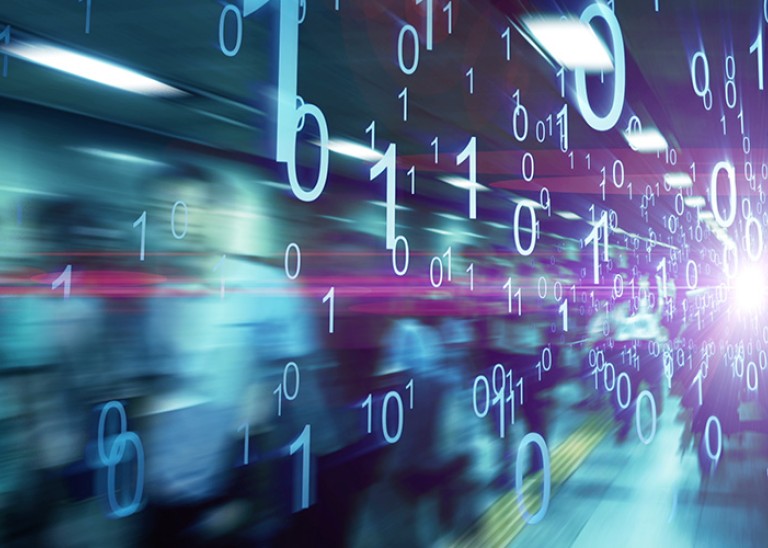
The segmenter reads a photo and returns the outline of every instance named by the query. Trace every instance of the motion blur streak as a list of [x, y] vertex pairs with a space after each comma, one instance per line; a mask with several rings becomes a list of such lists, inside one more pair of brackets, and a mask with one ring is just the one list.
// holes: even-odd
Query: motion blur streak
[[764, 43], [768, 1], [490, 0], [163, 0], [5, 0], [0, 5], [0, 541], [3, 547], [460, 546], [764, 546], [768, 537], [768, 335], [764, 246], [768, 225]]

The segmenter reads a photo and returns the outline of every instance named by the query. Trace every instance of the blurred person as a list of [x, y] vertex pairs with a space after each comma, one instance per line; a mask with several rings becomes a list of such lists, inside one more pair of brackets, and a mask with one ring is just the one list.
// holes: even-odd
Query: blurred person
[[[142, 439], [145, 446], [148, 523], [147, 541], [149, 545], [226, 543], [241, 535], [251, 535], [251, 541], [265, 542], [285, 526], [290, 513], [292, 486], [297, 479], [281, 473], [290, 459], [286, 448], [300, 434], [307, 417], [320, 422], [325, 405], [318, 390], [315, 351], [319, 348], [312, 316], [306, 311], [298, 284], [290, 284], [282, 270], [249, 254], [254, 243], [244, 236], [253, 234], [248, 223], [264, 217], [266, 209], [254, 211], [244, 192], [206, 170], [187, 166], [162, 175], [151, 183], [149, 198], [156, 218], [168, 217], [175, 203], [183, 202], [187, 213], [173, 233], [168, 221], [155, 223], [165, 232], [152, 232], [156, 248], [170, 251], [158, 261], [169, 282], [148, 302], [145, 338], [149, 360], [143, 367], [151, 378], [152, 392], [142, 404], [140, 415]], [[274, 392], [289, 361], [297, 362], [301, 376], [301, 414], [289, 412], [291, 407], [283, 400], [284, 417], [278, 417]], [[312, 454], [333, 443], [333, 422], [313, 429]], [[248, 435], [253, 462], [246, 465], [243, 450]], [[254, 527], [254, 522], [263, 522], [264, 527]]]
[[[529, 296], [527, 309], [523, 306], [521, 315], [517, 314], [516, 303], [513, 298], [511, 314], [506, 305], [503, 311], [488, 317], [488, 359], [486, 363], [488, 378], [493, 379], [493, 365], [502, 364], [506, 371], [512, 371], [512, 381], [513, 385], [522, 380], [523, 390], [523, 403], [516, 412], [520, 414], [526, 422], [529, 432], [538, 433], [547, 441], [547, 415], [551, 403], [545, 395], [547, 387], [539, 381], [535, 365], [540, 359], [542, 350], [547, 344], [548, 323], [545, 319], [542, 311], [534, 309], [529, 305], [533, 301]], [[521, 300], [523, 294], [530, 294], [531, 288], [535, 287], [534, 267], [518, 259], [517, 263], [512, 264], [512, 283], [521, 290]], [[498, 478], [502, 486], [512, 483], [511, 471], [513, 459], [512, 448], [513, 442], [505, 440], [502, 475]], [[532, 473], [540, 469], [543, 463], [539, 452], [534, 452], [533, 458], [529, 463], [526, 473]], [[491, 411], [496, 414], [497, 423], [501, 418], [498, 405], [493, 405]], [[514, 389], [516, 410], [519, 403], [519, 389]], [[507, 425], [511, 424], [511, 417], [505, 417]], [[497, 280], [504, 280], [503, 273]]]
[[[629, 302], [615, 308], [612, 320], [615, 324], [614, 339], [617, 344], [610, 357], [614, 364], [617, 377], [617, 383], [614, 388], [615, 394], [611, 396], [616, 419], [619, 424], [617, 439], [622, 442], [626, 439], [633, 423], [634, 415], [634, 402], [642, 384], [645, 383], [654, 398], [658, 417], [663, 412], [663, 396], [664, 354], [661, 350], [654, 356], [651, 352], [651, 343], [659, 347], [668, 341], [668, 331], [661, 325], [662, 306], [658, 306], [653, 311], [650, 302], [650, 286], [647, 276], [641, 276], [638, 286], [638, 305], [634, 314], [630, 314]], [[618, 375], [622, 372], [626, 372], [629, 378], [629, 389], [628, 400], [631, 404], [624, 409], [619, 405], [618, 390]], [[620, 347], [624, 352], [618, 352]]]
[[[15, 445], [13, 463], [8, 467], [6, 449], [0, 449], [3, 470], [13, 470], [13, 480], [20, 488], [5, 512], [6, 543], [15, 537], [22, 543], [36, 542], [68, 546], [89, 538], [107, 540], [110, 527], [106, 524], [71, 537], [66, 531], [66, 521], [95, 509], [89, 506], [76, 510], [66, 503], [82, 489], [82, 471], [89, 434], [90, 405], [109, 383], [110, 371], [105, 365], [104, 301], [93, 293], [92, 274], [98, 267], [98, 259], [93, 258], [93, 247], [86, 235], [104, 225], [98, 204], [89, 200], [51, 199], [27, 202], [23, 229], [18, 230], [26, 252], [9, 266], [20, 285], [15, 288], [19, 293], [2, 297], [0, 348], [2, 359], [3, 406], [10, 404], [3, 413], [12, 431], [1, 437], [3, 442]], [[51, 284], [63, 271], [67, 262], [73, 263], [71, 297], [65, 298], [63, 286], [53, 291]]]

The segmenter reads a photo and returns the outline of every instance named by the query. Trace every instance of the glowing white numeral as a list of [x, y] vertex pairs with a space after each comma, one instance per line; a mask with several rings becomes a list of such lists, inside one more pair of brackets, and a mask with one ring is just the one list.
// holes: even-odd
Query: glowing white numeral
[[[522, 174], [523, 178], [526, 182], [530, 182], [533, 180], [535, 171], [535, 164], [533, 155], [529, 152], [525, 152], [522, 158]], [[530, 169], [526, 169], [526, 164], [530, 165]]]
[[[719, 419], [715, 416], [710, 416], [707, 420], [704, 433], [704, 439], [706, 452], [710, 459], [717, 463], [721, 455], [722, 447], [722, 428]], [[712, 450], [710, 438], [710, 428], [713, 423], [716, 427], [717, 437], [716, 450], [713, 454]]]
[[244, 465], [249, 465], [249, 424], [245, 423], [238, 428], [238, 432], [245, 430], [244, 437], [244, 446], [243, 461]]
[[563, 331], [568, 333], [568, 299], [565, 299], [561, 305], [559, 306], [558, 311], [562, 314], [563, 326]]
[[762, 23], [757, 36], [750, 48], [750, 53], [757, 52], [758, 85], [759, 90], [764, 90], [764, 75], [763, 58], [764, 54], [763, 51], [762, 28]]
[[[636, 429], [641, 442], [646, 445], [650, 444], [654, 438], [656, 431], [657, 416], [655, 399], [651, 393], [647, 390], [643, 390], [637, 397], [635, 405], [635, 409]], [[651, 412], [651, 433], [646, 437], [642, 434], [641, 415], [641, 403], [645, 398], [649, 401]]]
[[[621, 409], [626, 409], [629, 407], [631, 396], [631, 380], [626, 372], [621, 372], [618, 376], [616, 382], [616, 393], [617, 401]], [[622, 379], [626, 387], [626, 400], [623, 400], [621, 396], [622, 390], [621, 391], [622, 383]]]
[[[747, 254], [752, 261], [758, 261], [762, 255], [763, 249], [763, 235], [762, 226], [756, 217], [751, 216], [747, 218], [744, 230], [745, 232], [745, 243]], [[753, 251], [752, 240], [752, 233], [751, 226], [755, 227], [757, 231], [757, 249]]]
[[[406, 274], [409, 266], [409, 245], [407, 239], [402, 235], [395, 238], [395, 244], [392, 249], [392, 264], [394, 272], [398, 276], [402, 276]], [[405, 259], [403, 268], [399, 270], [397, 266], [396, 257], [397, 245], [398, 241], [402, 241], [405, 249], [404, 254]]]
[[[186, 205], [183, 201], [178, 201], [173, 204], [171, 215], [171, 228], [172, 234], [175, 239], [182, 239], [186, 236], [188, 229], [188, 209]], [[183, 206], [184, 212], [184, 229], [182, 233], [178, 234], [176, 230], [175, 220], [176, 210], [179, 205]]]
[[[730, 227], [735, 220], [737, 210], [736, 206], [737, 202], [735, 171], [733, 165], [725, 161], [720, 161], [715, 166], [712, 172], [710, 183], [710, 198], [712, 206], [712, 211], [717, 222], [721, 227], [726, 228]], [[720, 171], [725, 171], [728, 177], [729, 187], [729, 210], [727, 218], [723, 219], [718, 206], [717, 188], [718, 176]]]
[[467, 76], [469, 80], [469, 90], [470, 94], [474, 94], [474, 77], [473, 68], [470, 68], [465, 74], [465, 76]]
[[[398, 39], [398, 63], [402, 72], [407, 75], [412, 75], [418, 67], [419, 61], [419, 41], [416, 29], [410, 25], [404, 25], [401, 29]], [[406, 66], [404, 60], [404, 38], [406, 34], [411, 34], [413, 45], [413, 60], [411, 66]]]
[[69, 298], [70, 296], [71, 281], [72, 265], [67, 265], [63, 272], [52, 282], [52, 290], [56, 289], [63, 284], [64, 286], [64, 298]]
[[[758, 387], [758, 375], [757, 366], [754, 361], [750, 361], [747, 367], [746, 372], [746, 376], [747, 386], [748, 390], [753, 391], [757, 391]], [[753, 372], [752, 376], [749, 372]]]
[[[517, 454], [515, 467], [517, 500], [519, 510], [527, 523], [532, 524], [539, 523], [545, 516], [548, 508], [551, 492], [551, 479], [550, 458], [548, 449], [545, 441], [541, 435], [534, 432], [530, 432], [524, 436], [519, 445]], [[532, 444], [536, 445], [541, 453], [543, 474], [543, 492], [541, 506], [538, 512], [533, 515], [529, 514], [524, 502], [523, 481], [523, 459], [527, 452], [525, 449]]]
[[508, 62], [511, 58], [510, 32], [510, 27], [507, 27], [505, 31], [504, 31], [501, 36], [504, 40], [505, 38], [506, 48], [506, 59]]
[[561, 152], [567, 152], [569, 148], [568, 125], [568, 105], [564, 104], [562, 108], [557, 115], [557, 124], [560, 128], [560, 148]]
[[452, 280], [452, 250], [450, 246], [449, 246], [446, 251], [442, 256], [447, 259], [447, 280], [450, 281]]
[[[433, 257], [430, 263], [430, 279], [431, 285], [435, 288], [441, 287], [443, 280], [443, 263], [439, 257]], [[434, 272], [434, 266], [436, 262], [439, 267], [439, 277], [437, 281], [435, 281]]]
[[[294, 280], [299, 276], [301, 269], [301, 251], [299, 246], [295, 243], [290, 243], [287, 247], [285, 252], [284, 259], [284, 268], [286, 275], [289, 279]], [[296, 265], [295, 270], [292, 274], [289, 269], [289, 260], [291, 249], [295, 250], [296, 260]]]
[[[300, 379], [299, 368], [295, 362], [289, 362], [285, 367], [283, 373], [283, 380], [272, 393], [278, 396], [278, 416], [282, 416], [282, 399], [284, 396], [286, 400], [291, 401], [295, 400], [298, 394], [300, 386]], [[295, 388], [293, 392], [289, 393], [287, 388], [288, 384], [288, 372], [291, 368], [294, 372], [295, 381], [293, 382]]]
[[656, 270], [657, 272], [661, 271], [661, 283], [659, 287], [659, 300], [666, 299], [667, 295], [667, 268], [666, 257], [663, 257], [657, 266]]
[[365, 132], [371, 134], [371, 149], [375, 149], [375, 121], [372, 121], [370, 125], [366, 128]]
[[396, 144], [390, 144], [384, 155], [370, 170], [370, 180], [372, 181], [386, 171], [386, 249], [394, 249], [395, 245], [395, 221], [396, 199]]
[[335, 287], [331, 287], [330, 289], [324, 297], [322, 301], [324, 303], [329, 302], [329, 310], [328, 333], [334, 333], [334, 311], [335, 291]]
[[[537, 238], [538, 230], [538, 224], [535, 213], [534, 205], [535, 203], [531, 201], [523, 200], [518, 203], [515, 210], [513, 226], [513, 232], [515, 245], [518, 252], [523, 256], [528, 256], [532, 254], [534, 250]], [[531, 220], [531, 237], [529, 246], [527, 248], [523, 248], [520, 241], [520, 214], [523, 207], [525, 207], [529, 212]]]
[[[433, 20], [434, 16], [433, 1], [435, 0], [426, 0], [426, 9], [427, 13], [426, 16], [427, 20], [426, 27], [426, 46], [428, 51], [433, 51]], [[421, 4], [423, 0], [416, 0], [416, 5]]]
[[145, 240], [146, 218], [146, 211], [144, 211], [138, 219], [132, 224], [135, 229], [139, 225], [141, 225], [140, 250], [140, 261], [144, 261], [145, 255]]
[[[689, 289], [696, 289], [698, 282], [698, 269], [697, 265], [694, 260], [689, 260], [686, 265], [686, 282]], [[691, 270], [694, 273], [691, 276]]]
[[298, 451], [302, 451], [301, 480], [300, 497], [301, 499], [299, 509], [303, 510], [309, 507], [310, 460], [311, 432], [311, 425], [307, 424], [298, 437], [290, 446], [290, 456], [294, 455]]
[[[703, 50], [695, 52], [691, 60], [691, 76], [695, 94], [702, 99], [705, 108], [708, 112], [712, 107], [712, 93], [710, 87], [710, 77], [708, 61], [706, 54]], [[699, 59], [703, 64], [704, 71], [703, 74], [703, 86], [699, 87], [696, 76], [698, 63]]]
[[585, 246], [591, 242], [593, 243], [593, 282], [597, 285], [599, 282], [599, 276], [600, 272], [599, 267], [599, 241], [602, 227], [604, 247], [604, 260], [608, 261], [608, 223], [606, 214], [602, 213], [600, 221], [594, 225], [592, 230], [585, 241]]
[[403, 100], [403, 121], [407, 122], [408, 116], [407, 117], [408, 109], [408, 88], [404, 87], [402, 91], [397, 97]]
[[[476, 147], [476, 138], [472, 136], [466, 147], [458, 155], [456, 161], [457, 166], [462, 164], [464, 161], [469, 160], [469, 182], [470, 186], [469, 209], [469, 219], [476, 219], [477, 215], [476, 206], [477, 182], [477, 174], [476, 162], [477, 158]], [[435, 144], [436, 156], [437, 154], [437, 145]]]
[[580, 110], [586, 122], [593, 128], [599, 131], [607, 131], [614, 127], [618, 121], [622, 111], [624, 102], [626, 81], [626, 70], [624, 50], [624, 43], [621, 29], [614, 13], [605, 5], [601, 3], [594, 3], [583, 11], [580, 20], [586, 24], [590, 24], [593, 19], [597, 17], [604, 19], [609, 29], [613, 46], [614, 82], [610, 111], [604, 116], [598, 116], [591, 107], [588, 96], [585, 70], [581, 68], [575, 69], [575, 77], [577, 101]]
[[[385, 396], [382, 406], [382, 431], [385, 439], [388, 443], [393, 444], [399, 440], [402, 434], [403, 426], [403, 403], [400, 394], [396, 391], [390, 391]], [[397, 429], [394, 435], [390, 435], [387, 418], [388, 414], [388, 405], [391, 399], [395, 400], [397, 407]]]

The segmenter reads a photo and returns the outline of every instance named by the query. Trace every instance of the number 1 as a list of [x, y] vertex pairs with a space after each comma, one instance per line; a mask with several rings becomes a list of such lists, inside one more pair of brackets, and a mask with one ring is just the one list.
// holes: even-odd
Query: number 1
[[477, 173], [476, 161], [477, 157], [476, 150], [476, 139], [473, 135], [464, 150], [458, 154], [456, 161], [457, 166], [462, 164], [465, 160], [469, 159], [469, 178], [470, 188], [469, 211], [469, 219], [477, 219], [476, 195], [477, 193]]
[[324, 297], [322, 302], [325, 303], [330, 301], [329, 308], [329, 333], [334, 333], [334, 307], [335, 287], [331, 287], [327, 294]]
[[238, 428], [238, 432], [243, 430], [245, 431], [244, 438], [244, 454], [243, 459], [244, 465], [249, 465], [249, 424], [247, 423], [242, 425]]
[[309, 491], [310, 469], [310, 455], [311, 433], [311, 425], [307, 424], [299, 436], [290, 446], [290, 454], [293, 455], [300, 450], [302, 451], [301, 481], [301, 498], [300, 509], [303, 510], [309, 508]]
[[386, 171], [386, 222], [385, 229], [386, 249], [395, 249], [395, 222], [396, 200], [396, 144], [390, 144], [387, 149], [384, 155], [370, 170], [370, 180], [373, 180]]
[[755, 40], [750, 47], [750, 54], [756, 51], [757, 53], [758, 77], [758, 87], [761, 92], [764, 88], [763, 46], [762, 35], [762, 21], [761, 23], [761, 27]]
[[568, 299], [564, 299], [563, 303], [560, 306], [558, 310], [562, 315], [563, 321], [563, 331], [568, 333]]
[[132, 224], [135, 229], [140, 223], [141, 227], [141, 232], [140, 255], [140, 261], [144, 261], [145, 255], [145, 240], [146, 218], [146, 211], [144, 211], [138, 219]]
[[52, 286], [52, 290], [57, 289], [60, 285], [64, 284], [64, 298], [69, 298], [70, 294], [71, 280], [72, 264], [66, 266], [65, 270], [53, 281]]
[[[433, 51], [433, 15], [434, 11], [433, 6], [433, 0], [426, 0], [427, 14], [426, 41], [426, 46], [428, 51]], [[423, 0], [416, 0], [416, 5], [421, 4]]]

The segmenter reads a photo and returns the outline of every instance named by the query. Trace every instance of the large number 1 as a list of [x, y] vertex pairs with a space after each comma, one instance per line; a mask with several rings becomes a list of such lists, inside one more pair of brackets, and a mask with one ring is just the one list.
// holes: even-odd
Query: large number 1
[[[307, 202], [314, 201], [321, 195], [327, 181], [329, 152], [328, 145], [329, 140], [327, 122], [322, 112], [317, 106], [303, 103], [299, 98], [297, 92], [298, 64], [298, 43], [300, 16], [300, 0], [279, 0], [279, 52], [276, 161], [288, 164], [289, 182], [294, 193], [299, 200]], [[297, 133], [307, 115], [316, 119], [320, 136], [320, 167], [313, 190], [307, 191], [300, 186], [296, 170], [296, 141]], [[297, 108], [297, 101], [303, 104]]]
[[[297, 92], [298, 66], [299, 26], [303, 18], [300, 14], [300, 7], [304, 5], [304, 16], [306, 12], [306, 0], [277, 0], [279, 13], [277, 118], [276, 139], [276, 161], [287, 164], [290, 186], [295, 196], [300, 200], [306, 202], [315, 201], [322, 193], [327, 181], [329, 153], [328, 143], [329, 139], [327, 123], [324, 114], [317, 106], [306, 103], [299, 97]], [[315, 118], [320, 136], [320, 163], [315, 186], [310, 190], [305, 190], [299, 183], [296, 162], [297, 134], [303, 126], [307, 116]], [[233, 56], [237, 53], [242, 37], [242, 17], [259, 10], [270, 2], [266, 0], [253, 0], [246, 2], [242, 14], [235, 6], [225, 8], [220, 23], [220, 40], [222, 44], [222, 51], [229, 56]], [[228, 8], [238, 16], [238, 39], [236, 47], [230, 50], [223, 46], [223, 21]]]

